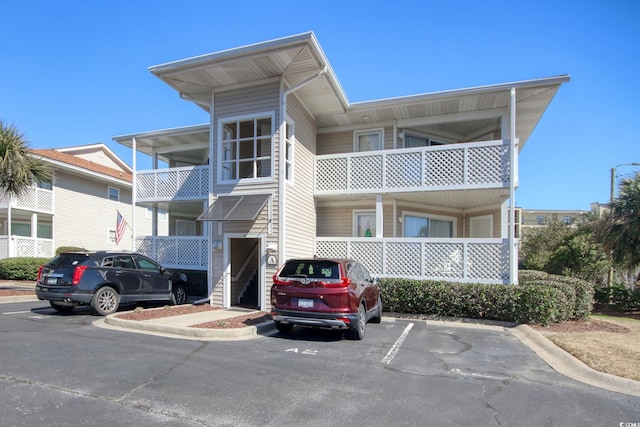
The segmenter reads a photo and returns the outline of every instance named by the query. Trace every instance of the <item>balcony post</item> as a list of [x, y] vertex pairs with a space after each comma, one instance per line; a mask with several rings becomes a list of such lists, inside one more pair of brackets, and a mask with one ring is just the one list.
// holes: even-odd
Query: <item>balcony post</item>
[[383, 217], [383, 198], [381, 194], [377, 194], [376, 197], [376, 238], [383, 238], [383, 228], [384, 224]]
[[516, 148], [516, 90], [514, 86], [510, 92], [511, 99], [510, 102], [510, 152], [509, 195], [510, 205], [508, 223], [508, 241], [509, 247], [508, 251], [509, 255], [509, 283], [517, 285], [518, 282], [517, 250], [515, 240], [515, 179], [517, 155]]

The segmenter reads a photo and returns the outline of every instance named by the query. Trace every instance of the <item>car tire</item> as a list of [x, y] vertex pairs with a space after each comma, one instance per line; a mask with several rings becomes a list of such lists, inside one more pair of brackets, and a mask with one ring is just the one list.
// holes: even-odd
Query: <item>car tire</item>
[[348, 330], [347, 334], [347, 338], [355, 340], [361, 340], [365, 337], [366, 331], [366, 310], [364, 304], [365, 303], [361, 303], [358, 310], [357, 319], [352, 326], [352, 328]]
[[49, 301], [51, 307], [55, 309], [57, 311], [62, 313], [66, 313], [72, 311], [75, 307], [76, 306], [64, 305], [60, 304], [54, 301]]
[[292, 332], [293, 328], [294, 325], [292, 323], [288, 323], [278, 322], [276, 320], [275, 324], [278, 331], [282, 333], [288, 334]]
[[186, 287], [182, 284], [178, 284], [173, 287], [170, 298], [170, 305], [180, 305], [185, 304], [187, 300], [187, 296]]
[[105, 316], [116, 312], [119, 306], [120, 297], [117, 291], [113, 288], [109, 286], [105, 286], [97, 290], [90, 303], [92, 309], [99, 315]]
[[382, 312], [383, 308], [381, 296], [379, 294], [377, 302], [377, 306], [375, 314], [371, 319], [370, 321], [373, 323], [380, 323], [382, 318]]

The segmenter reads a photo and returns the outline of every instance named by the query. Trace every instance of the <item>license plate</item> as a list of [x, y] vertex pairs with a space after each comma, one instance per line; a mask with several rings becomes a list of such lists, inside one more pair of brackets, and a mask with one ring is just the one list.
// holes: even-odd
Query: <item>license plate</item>
[[301, 308], [313, 308], [313, 300], [311, 299], [299, 299], [298, 302], [298, 307]]
[[52, 279], [51, 277], [46, 279], [48, 280], [46, 281], [47, 285], [55, 285], [57, 282], [57, 278], [53, 277]]

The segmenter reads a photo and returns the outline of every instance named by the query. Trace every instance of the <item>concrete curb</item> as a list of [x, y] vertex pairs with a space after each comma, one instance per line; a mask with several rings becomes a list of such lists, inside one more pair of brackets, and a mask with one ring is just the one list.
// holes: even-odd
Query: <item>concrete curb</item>
[[18, 296], [12, 296], [0, 297], [0, 303], [22, 302], [35, 301], [39, 301], [37, 297], [34, 295], [20, 295]]
[[104, 317], [103, 322], [108, 325], [129, 330], [137, 330], [147, 332], [165, 334], [182, 337], [189, 339], [198, 339], [202, 338], [226, 340], [243, 339], [248, 339], [253, 338], [267, 334], [275, 330], [275, 324], [271, 321], [262, 323], [257, 325], [240, 328], [224, 329], [215, 329], [175, 326], [150, 322], [125, 320], [117, 317], [117, 313]]
[[551, 367], [558, 372], [577, 381], [607, 390], [635, 396], [640, 396], [640, 382], [597, 371], [591, 368], [578, 359], [557, 346], [545, 336], [526, 325], [521, 325], [511, 328], [506, 329], [533, 351]]

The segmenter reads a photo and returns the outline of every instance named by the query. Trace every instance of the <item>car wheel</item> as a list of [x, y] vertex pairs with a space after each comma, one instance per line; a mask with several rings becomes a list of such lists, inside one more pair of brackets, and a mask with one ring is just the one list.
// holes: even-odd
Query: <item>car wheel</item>
[[291, 323], [275, 322], [277, 330], [282, 333], [288, 334], [291, 333], [294, 325]]
[[380, 323], [382, 318], [382, 311], [383, 309], [381, 297], [379, 294], [377, 302], [377, 306], [375, 314], [371, 319], [370, 321], [373, 323]]
[[177, 284], [179, 285], [175, 285], [172, 291], [170, 299], [170, 305], [180, 305], [185, 303], [187, 299], [187, 294], [185, 286], [181, 284]]
[[355, 323], [349, 331], [347, 337], [351, 339], [361, 340], [365, 337], [366, 329], [366, 312], [365, 307], [362, 302], [359, 307], [357, 315], [357, 319]]
[[59, 312], [68, 312], [72, 311], [75, 307], [76, 306], [64, 305], [63, 305], [53, 301], [49, 301], [51, 307], [58, 311]]
[[97, 314], [105, 316], [106, 315], [111, 314], [117, 311], [119, 304], [119, 295], [115, 289], [108, 286], [106, 286], [99, 289], [94, 295], [92, 299], [90, 304], [93, 309]]

